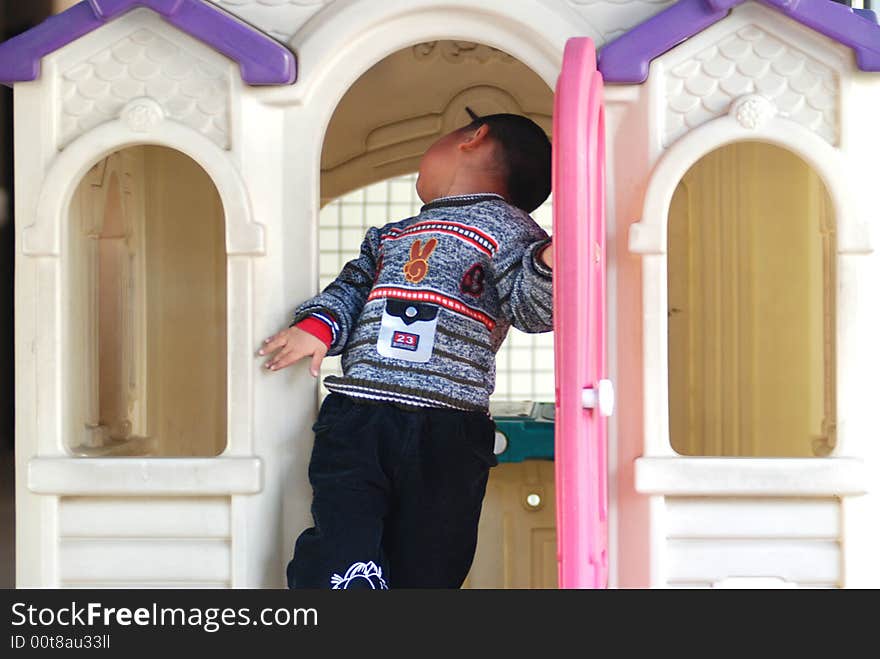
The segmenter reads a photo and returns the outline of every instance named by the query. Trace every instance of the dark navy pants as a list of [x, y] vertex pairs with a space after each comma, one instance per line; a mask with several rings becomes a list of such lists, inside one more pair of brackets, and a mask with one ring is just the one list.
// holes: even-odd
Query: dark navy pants
[[476, 546], [478, 523], [490, 468], [497, 464], [494, 449], [495, 422], [485, 413], [431, 408], [408, 410], [389, 403], [366, 401], [331, 392], [325, 399], [313, 428], [315, 440], [308, 473], [313, 490], [312, 513], [315, 525], [299, 535], [287, 572], [289, 588], [459, 588], [469, 572]]

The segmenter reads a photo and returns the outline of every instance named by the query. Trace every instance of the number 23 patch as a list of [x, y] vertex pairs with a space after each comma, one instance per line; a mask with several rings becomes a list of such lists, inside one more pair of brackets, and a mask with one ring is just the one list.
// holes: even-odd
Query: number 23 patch
[[386, 298], [385, 305], [377, 342], [377, 350], [380, 355], [413, 362], [428, 362], [432, 353], [438, 319], [438, 306], [430, 304], [411, 302]]
[[391, 343], [392, 347], [413, 351], [417, 350], [419, 342], [419, 335], [399, 331], [395, 331], [393, 334]]

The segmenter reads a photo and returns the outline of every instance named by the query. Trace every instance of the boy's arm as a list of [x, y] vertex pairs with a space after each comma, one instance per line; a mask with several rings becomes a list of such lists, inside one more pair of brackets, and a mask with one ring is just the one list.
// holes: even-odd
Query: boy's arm
[[345, 346], [369, 294], [375, 278], [379, 248], [379, 230], [372, 226], [367, 232], [361, 246], [360, 255], [346, 264], [335, 280], [325, 287], [322, 292], [297, 307], [291, 324], [319, 338], [328, 345], [328, 357], [340, 354]]
[[551, 238], [535, 224], [534, 230], [525, 232], [517, 236], [509, 237], [501, 247], [495, 257], [496, 284], [502, 313], [516, 329], [529, 333], [550, 332], [553, 328], [552, 297], [552, 270], [545, 261], [547, 254], [541, 254], [550, 244]]

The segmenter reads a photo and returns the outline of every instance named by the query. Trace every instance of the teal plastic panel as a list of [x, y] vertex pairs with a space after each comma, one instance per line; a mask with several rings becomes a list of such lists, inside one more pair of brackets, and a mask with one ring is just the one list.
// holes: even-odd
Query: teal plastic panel
[[503, 403], [493, 407], [493, 415], [498, 433], [504, 436], [504, 441], [496, 441], [496, 451], [503, 448], [497, 455], [499, 462], [520, 462], [531, 459], [554, 460], [554, 432], [555, 404], [551, 402], [540, 402], [534, 403], [529, 401], [521, 403]]

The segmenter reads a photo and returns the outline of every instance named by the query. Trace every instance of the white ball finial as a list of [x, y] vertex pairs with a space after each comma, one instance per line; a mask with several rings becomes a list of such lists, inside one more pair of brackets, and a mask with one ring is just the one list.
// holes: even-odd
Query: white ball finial
[[151, 98], [137, 98], [128, 103], [122, 111], [120, 115], [121, 120], [132, 130], [136, 132], [147, 132], [164, 120], [165, 114], [161, 105]]
[[739, 99], [734, 103], [731, 109], [731, 114], [738, 122], [742, 127], [752, 130], [759, 128], [777, 114], [777, 110], [774, 104], [766, 98], [757, 94], [750, 94]]

